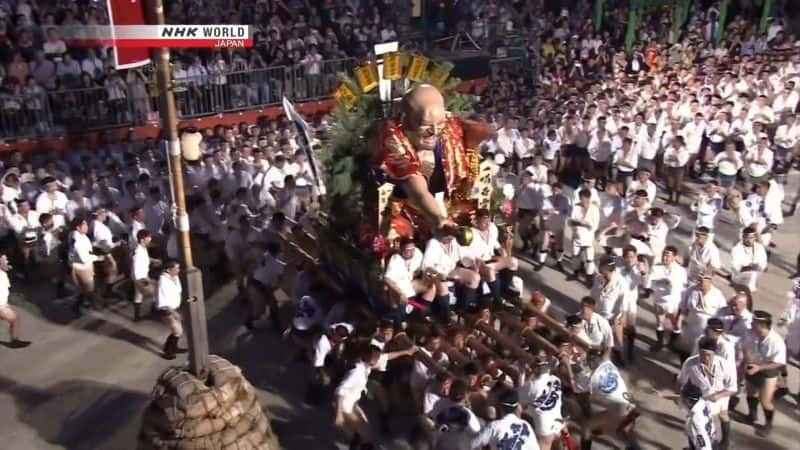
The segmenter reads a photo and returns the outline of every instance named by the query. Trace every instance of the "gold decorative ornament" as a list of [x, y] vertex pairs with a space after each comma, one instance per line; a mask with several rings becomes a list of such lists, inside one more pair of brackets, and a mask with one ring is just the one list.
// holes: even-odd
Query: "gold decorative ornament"
[[429, 81], [434, 85], [442, 89], [450, 75], [450, 73], [454, 66], [451, 62], [438, 62], [434, 64], [429, 73]]
[[337, 102], [343, 107], [348, 110], [352, 109], [356, 103], [358, 99], [358, 95], [353, 86], [346, 82], [342, 82], [338, 87], [334, 93], [334, 97]]
[[425, 78], [427, 67], [429, 63], [429, 58], [423, 55], [419, 54], [415, 54], [412, 58], [408, 71], [407, 78], [414, 82], [422, 82]]
[[383, 79], [392, 81], [401, 79], [403, 76], [403, 55], [399, 52], [392, 52], [384, 55], [383, 66]]
[[377, 67], [373, 61], [369, 61], [354, 70], [354, 73], [359, 86], [363, 93], [368, 93], [379, 86], [379, 80]]
[[464, 246], [469, 246], [472, 242], [474, 237], [473, 232], [471, 227], [459, 227], [459, 230], [457, 238], [459, 245]]

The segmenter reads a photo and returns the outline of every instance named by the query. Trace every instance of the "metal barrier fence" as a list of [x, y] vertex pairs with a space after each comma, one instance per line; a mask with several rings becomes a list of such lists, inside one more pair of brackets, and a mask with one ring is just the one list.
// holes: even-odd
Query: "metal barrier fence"
[[[0, 92], [0, 139], [37, 138], [113, 128], [135, 126], [158, 120], [158, 92], [153, 83], [146, 84], [142, 81], [126, 85], [121, 89], [114, 85], [33, 93], [8, 94]], [[351, 73], [357, 61], [351, 57], [294, 66], [280, 66], [236, 72], [216, 73], [174, 79], [174, 89], [179, 118], [186, 119], [280, 105], [283, 95], [297, 102], [320, 100], [330, 97], [338, 82], [338, 73]]]
[[496, 74], [502, 71], [511, 74], [528, 74], [530, 70], [526, 63], [526, 59], [521, 56], [513, 56], [511, 57], [498, 58], [490, 60], [490, 66], [492, 74]]
[[[141, 81], [120, 87], [116, 85], [54, 91], [16, 94], [0, 93], [0, 139], [41, 138], [121, 127], [135, 126], [158, 121], [158, 92], [154, 85]], [[298, 103], [329, 98], [338, 83], [338, 73], [352, 73], [357, 61], [352, 58], [319, 61], [317, 65], [278, 66], [237, 72], [211, 73], [200, 76], [173, 79], [179, 118], [186, 119], [261, 108], [280, 104], [283, 95]], [[514, 73], [526, 73], [531, 70], [522, 56], [491, 60], [492, 70], [502, 69]]]
[[181, 118], [191, 118], [223, 113], [264, 107], [279, 104], [283, 95], [291, 95], [291, 82], [286, 76], [292, 71], [283, 66], [248, 71], [232, 72], [174, 79], [174, 89], [178, 113]]

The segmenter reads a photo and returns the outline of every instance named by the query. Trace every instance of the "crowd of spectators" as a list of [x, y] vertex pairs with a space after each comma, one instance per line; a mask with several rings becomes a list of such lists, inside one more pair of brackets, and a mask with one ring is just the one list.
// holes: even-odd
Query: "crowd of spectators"
[[[404, 14], [390, 10], [394, 2], [274, 1], [237, 0], [233, 1], [175, 1], [166, 3], [168, 23], [192, 24], [221, 23], [245, 24], [254, 27], [254, 49], [218, 51], [173, 51], [174, 77], [184, 89], [178, 90], [180, 112], [184, 115], [206, 114], [226, 109], [276, 103], [284, 92], [297, 99], [309, 99], [328, 95], [334, 85], [335, 73], [349, 69], [341, 65], [342, 58], [367, 56], [374, 43], [397, 38], [398, 22]], [[2, 128], [7, 132], [29, 129], [39, 134], [51, 131], [44, 128], [51, 123], [63, 124], [68, 130], [89, 126], [138, 123], [155, 119], [156, 93], [151, 84], [152, 71], [149, 66], [118, 72], [113, 67], [112, 49], [77, 47], [59, 37], [60, 27], [108, 24], [108, 13], [104, 3], [13, 0], [0, 2], [0, 79], [2, 86]], [[322, 60], [335, 60], [325, 67]], [[265, 70], [279, 65], [283, 70]]]
[[[247, 24], [253, 27], [254, 48], [243, 50], [188, 50], [172, 52], [180, 113], [189, 116], [275, 103], [286, 93], [295, 99], [310, 99], [325, 96], [335, 87], [337, 73], [350, 70], [346, 58], [364, 59], [370, 56], [373, 44], [397, 39], [400, 34], [414, 36], [413, 25], [425, 30], [430, 41], [462, 31], [468, 33], [476, 42], [494, 52], [497, 35], [513, 31], [525, 38], [530, 27], [546, 27], [537, 14], [546, 2], [531, 0], [523, 2], [470, 2], [466, 5], [456, 2], [426, 2], [423, 19], [411, 19], [417, 13], [412, 2], [377, 0], [357, 1], [333, 0], [291, 1], [220, 0], [216, 1], [174, 1], [166, 3], [167, 22], [184, 24], [223, 23]], [[2, 88], [2, 128], [7, 133], [42, 134], [93, 127], [139, 123], [156, 119], [157, 93], [152, 84], [152, 71], [149, 66], [116, 72], [113, 67], [113, 49], [78, 47], [60, 37], [61, 27], [108, 24], [108, 13], [104, 3], [9, 0], [0, 3], [0, 82]], [[54, 123], [61, 127], [55, 130], [49, 129]]]

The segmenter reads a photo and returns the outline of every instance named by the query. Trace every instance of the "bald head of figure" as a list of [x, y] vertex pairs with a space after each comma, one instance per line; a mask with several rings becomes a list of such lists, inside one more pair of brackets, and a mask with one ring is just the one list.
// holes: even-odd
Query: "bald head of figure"
[[420, 84], [415, 86], [404, 96], [402, 107], [404, 131], [413, 145], [419, 150], [434, 150], [439, 135], [443, 129], [446, 121], [445, 105], [444, 98], [441, 93], [435, 86], [428, 84]]

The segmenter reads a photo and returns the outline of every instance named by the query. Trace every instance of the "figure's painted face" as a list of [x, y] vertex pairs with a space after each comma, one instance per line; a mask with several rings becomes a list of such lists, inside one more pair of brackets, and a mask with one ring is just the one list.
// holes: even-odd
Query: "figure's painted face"
[[434, 150], [446, 121], [444, 99], [436, 88], [431, 87], [418, 87], [408, 94], [404, 116], [405, 132], [411, 143], [417, 150], [430, 151]]

